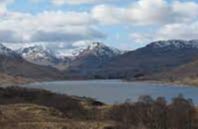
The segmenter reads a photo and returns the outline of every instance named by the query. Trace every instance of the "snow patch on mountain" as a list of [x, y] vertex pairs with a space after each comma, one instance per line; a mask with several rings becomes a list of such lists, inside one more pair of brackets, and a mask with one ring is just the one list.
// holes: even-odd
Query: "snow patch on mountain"
[[0, 45], [0, 55], [13, 58], [19, 58], [20, 56], [14, 51], [8, 48], [1, 44]]
[[[59, 64], [63, 62], [63, 60], [61, 60], [55, 56], [55, 55], [52, 50], [49, 49], [41, 45], [39, 46], [40, 45], [37, 45], [29, 47], [19, 49], [18, 51], [17, 49], [17, 53], [18, 53], [26, 60], [32, 63], [40, 65], [56, 67]], [[65, 64], [65, 61], [64, 62]]]
[[198, 48], [198, 40], [188, 40], [190, 41], [182, 40], [169, 40], [165, 41], [160, 41], [152, 42], [151, 44], [147, 45], [147, 47], [160, 48], [168, 47], [177, 48]]
[[79, 57], [77, 56], [87, 53], [85, 54], [89, 54], [92, 53], [96, 55], [94, 56], [99, 56], [103, 54], [110, 56], [113, 56], [118, 55], [122, 53], [121, 51], [115, 48], [112, 48], [107, 46], [102, 43], [98, 42], [93, 42], [89, 41], [85, 42], [79, 41], [81, 42], [76, 42], [72, 44], [71, 45], [70, 47], [66, 48], [62, 51], [57, 51], [55, 52], [58, 57], [69, 57], [73, 59], [75, 59], [75, 57]]
[[71, 65], [74, 60], [76, 61], [77, 60], [81, 57], [84, 56], [94, 56], [98, 58], [105, 58], [103, 59], [110, 58], [121, 54], [123, 53], [119, 50], [114, 48], [111, 48], [107, 46], [102, 43], [96, 42], [75, 42], [77, 43], [73, 43], [72, 46], [69, 47], [64, 49], [58, 50], [60, 49], [52, 49], [52, 48], [41, 45], [37, 45], [33, 46], [23, 47], [17, 50], [17, 54], [18, 52], [23, 58], [32, 63], [38, 64], [41, 65], [56, 67], [63, 69], [66, 68]]
[[107, 46], [102, 43], [98, 42], [93, 42], [91, 43], [90, 43], [78, 48], [74, 51], [73, 55], [78, 56], [86, 55], [91, 54], [95, 56], [106, 56], [110, 58], [111, 57], [113, 57], [121, 54], [122, 52], [119, 50], [115, 48], [112, 48]]
[[49, 49], [45, 48], [44, 46], [40, 46], [36, 45], [37, 46], [26, 47], [28, 48], [22, 48], [16, 51], [18, 52], [18, 53], [22, 55], [22, 57], [26, 58], [30, 58], [31, 57], [32, 59], [36, 59], [40, 58], [47, 59], [53, 58], [55, 57], [53, 52]]

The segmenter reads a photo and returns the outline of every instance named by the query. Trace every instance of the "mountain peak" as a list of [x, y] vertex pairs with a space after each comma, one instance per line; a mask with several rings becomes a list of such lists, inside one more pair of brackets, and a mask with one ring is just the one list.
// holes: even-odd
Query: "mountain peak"
[[80, 53], [74, 55], [81, 56], [88, 55], [101, 56], [105, 56], [112, 57], [116, 55], [120, 55], [122, 52], [119, 50], [115, 48], [112, 48], [107, 46], [102, 43], [98, 42], [90, 42], [92, 43], [88, 43], [85, 47], [80, 49], [80, 50], [77, 51]]
[[20, 58], [20, 56], [14, 51], [13, 51], [10, 49], [6, 47], [2, 44], [0, 44], [0, 55], [6, 56], [12, 58]]
[[49, 49], [48, 49], [41, 45], [36, 45], [34, 46], [33, 46], [22, 48], [16, 51], [18, 52], [18, 53], [22, 55], [22, 57], [29, 57], [31, 56], [33, 58], [48, 58], [54, 55], [52, 51]]
[[26, 60], [32, 63], [41, 65], [48, 66], [54, 65], [60, 62], [59, 61], [59, 60], [51, 50], [52, 49], [49, 49], [41, 45], [34, 45], [36, 46], [25, 47], [18, 50], [17, 49], [17, 53], [18, 53]]
[[93, 42], [89, 43], [87, 47], [90, 49], [99, 48], [106, 47], [103, 43], [99, 42]]
[[33, 53], [38, 52], [51, 52], [51, 50], [46, 48], [47, 47], [45, 47], [41, 45], [33, 45], [35, 46], [23, 47], [25, 48], [21, 48], [17, 51], [29, 52]]

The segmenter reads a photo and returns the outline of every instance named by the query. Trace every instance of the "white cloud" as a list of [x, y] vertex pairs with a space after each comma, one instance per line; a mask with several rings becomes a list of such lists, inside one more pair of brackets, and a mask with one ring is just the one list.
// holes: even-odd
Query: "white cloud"
[[129, 36], [132, 41], [139, 44], [149, 43], [152, 39], [153, 38], [150, 34], [140, 33], [131, 33]]
[[93, 4], [107, 2], [115, 2], [118, 0], [52, 0], [52, 3], [56, 5], [71, 4], [71, 5], [86, 4]]
[[165, 22], [169, 21], [169, 15], [170, 17], [169, 11], [170, 13], [170, 7], [169, 7], [167, 2], [163, 0], [154, 0], [156, 1], [150, 0], [141, 0], [134, 2], [132, 5], [126, 8], [122, 8], [104, 5], [95, 6], [95, 7], [92, 11], [93, 16], [98, 20], [107, 24], [123, 23], [132, 24], [141, 24], [141, 25], [158, 23]]
[[94, 8], [93, 9], [91, 13], [92, 13], [93, 18], [94, 18], [100, 22], [100, 23], [109, 24], [119, 24], [123, 22], [125, 10], [120, 8], [113, 7], [113, 6], [100, 5], [98, 6], [97, 6]]
[[156, 1], [150, 0], [141, 0], [136, 3], [133, 3], [126, 11], [126, 18], [128, 22], [132, 22], [132, 23], [144, 25], [160, 23], [164, 23], [170, 21], [170, 10], [171, 10], [167, 2], [163, 0], [154, 0]]
[[172, 6], [173, 10], [173, 12], [177, 14], [178, 16], [182, 16], [182, 17], [186, 18], [187, 22], [189, 20], [187, 19], [192, 19], [198, 16], [198, 3], [192, 2], [193, 1], [185, 2], [175, 1]]
[[191, 23], [179, 23], [171, 24], [164, 26], [158, 30], [156, 34], [157, 38], [158, 39], [162, 39], [160, 40], [169, 39], [186, 39], [184, 40], [197, 39], [198, 37], [198, 22], [195, 22]]
[[197, 39], [198, 37], [198, 21], [190, 23], [178, 23], [170, 24], [163, 26], [156, 31], [157, 32], [149, 33], [131, 33], [130, 36], [131, 40], [136, 43], [143, 44], [147, 44], [153, 41], [162, 40], [179, 39], [186, 40], [190, 40]]
[[7, 11], [7, 5], [12, 3], [13, 2], [15, 1], [13, 0], [0, 0], [0, 16], [3, 16]]
[[[116, 4], [110, 4], [120, 0], [50, 0], [55, 4], [59, 5], [66, 4], [94, 4], [94, 8], [93, 6], [86, 7], [90, 10], [84, 12], [70, 11], [46, 11], [35, 14], [26, 13], [18, 12], [9, 12], [7, 9], [7, 5], [14, 1], [12, 0], [0, 0], [0, 34], [5, 36], [0, 36], [0, 42], [61, 42], [74, 42], [84, 40], [104, 39], [107, 36], [101, 32], [104, 28], [99, 28], [101, 24], [108, 28], [109, 27], [114, 27], [114, 25], [121, 30], [132, 31], [134, 32], [132, 34], [128, 34], [129, 38], [136, 42], [148, 42], [153, 40], [178, 38], [179, 39], [187, 39], [198, 38], [198, 33], [195, 31], [198, 29], [197, 25], [198, 17], [198, 2], [188, 1], [183, 1], [177, 0], [169, 2], [166, 0], [135, 0], [130, 4], [126, 7], [121, 6]], [[135, 29], [141, 29], [141, 31], [148, 29], [153, 29], [151, 34], [137, 33]], [[127, 34], [121, 32], [120, 40], [125, 39], [122, 36]], [[30, 0], [33, 2], [41, 2], [38, 0]], [[106, 31], [117, 35], [113, 32], [110, 32], [111, 30]], [[116, 39], [111, 39], [109, 40], [115, 40], [117, 43]], [[103, 4], [107, 2], [109, 4]], [[117, 37], [116, 35], [111, 37]], [[5, 37], [10, 37], [6, 39]], [[128, 27], [127, 29], [124, 27]]]
[[[125, 8], [124, 7], [104, 5], [98, 5], [93, 8], [91, 12], [93, 17], [98, 21], [103, 24], [108, 25], [114, 25], [129, 26], [128, 30], [134, 31], [128, 36], [131, 42], [136, 43], [130, 45], [134, 45], [134, 48], [144, 45], [155, 40], [181, 39], [189, 40], [192, 39], [197, 39], [198, 35], [198, 3], [191, 1], [183, 1], [175, 0], [177, 1], [168, 2], [165, 0], [139, 0], [134, 2], [129, 6]], [[133, 28], [142, 30], [147, 29], [152, 30], [151, 33], [141, 32], [143, 33], [137, 33]]]
[[92, 13], [93, 17], [104, 24], [117, 24], [121, 23], [123, 24], [142, 25], [146, 25], [167, 24], [175, 22], [182, 22], [191, 21], [198, 17], [198, 3], [194, 2], [183, 2], [177, 1], [170, 3], [169, 3], [165, 0], [140, 0], [132, 3], [132, 5], [126, 8], [123, 8], [114, 6], [100, 5], [96, 6], [92, 9]]
[[[10, 32], [12, 36], [12, 37], [9, 38], [15, 37], [15, 41], [17, 37], [12, 35], [16, 34], [19, 39], [15, 42], [19, 41], [28, 42], [36, 41], [34, 42], [45, 41], [51, 42], [54, 41], [64, 41], [62, 40], [69, 41], [83, 40], [90, 39], [96, 39], [105, 38], [105, 36], [102, 32], [98, 31], [94, 24], [95, 22], [94, 20], [88, 13], [84, 12], [72, 12], [52, 11], [46, 11], [35, 15], [24, 13], [8, 12], [4, 17], [0, 19], [0, 30], [6, 30], [6, 32]], [[6, 40], [0, 37], [0, 38], [1, 43], [2, 42]]]

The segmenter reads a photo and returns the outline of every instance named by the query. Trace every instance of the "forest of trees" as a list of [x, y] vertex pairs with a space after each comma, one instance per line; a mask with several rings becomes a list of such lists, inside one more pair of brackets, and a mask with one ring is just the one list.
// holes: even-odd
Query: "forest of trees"
[[144, 96], [140, 97], [138, 101], [135, 103], [127, 102], [123, 104], [119, 105], [114, 105], [111, 110], [110, 110], [108, 115], [110, 120], [111, 119], [117, 122], [117, 128], [115, 129], [198, 129], [198, 124], [196, 108], [193, 104], [192, 100], [190, 99], [186, 99], [181, 95], [179, 95], [179, 96], [173, 99], [171, 103], [167, 103], [165, 99], [166, 98], [160, 97], [155, 100], [154, 100], [149, 96]]

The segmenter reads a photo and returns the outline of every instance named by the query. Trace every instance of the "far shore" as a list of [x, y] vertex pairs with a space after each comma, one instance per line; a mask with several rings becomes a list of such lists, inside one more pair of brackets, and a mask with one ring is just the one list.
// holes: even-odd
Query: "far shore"
[[0, 83], [0, 87], [1, 87], [18, 86], [31, 84], [38, 83], [54, 82], [67, 81], [92, 81], [96, 80], [98, 81], [102, 80], [100, 81], [107, 80], [120, 80], [126, 82], [133, 82], [131, 83], [136, 82], [142, 83], [155, 84], [160, 84], [168, 86], [185, 87], [197, 87], [198, 85], [196, 84], [189, 83], [185, 83], [181, 81], [173, 81], [161, 80], [163, 81], [155, 80], [149, 80], [145, 79], [135, 80], [119, 79], [74, 79], [58, 80], [51, 80], [53, 79], [47, 80], [39, 80], [27, 79], [29, 80], [18, 81], [18, 80]]

